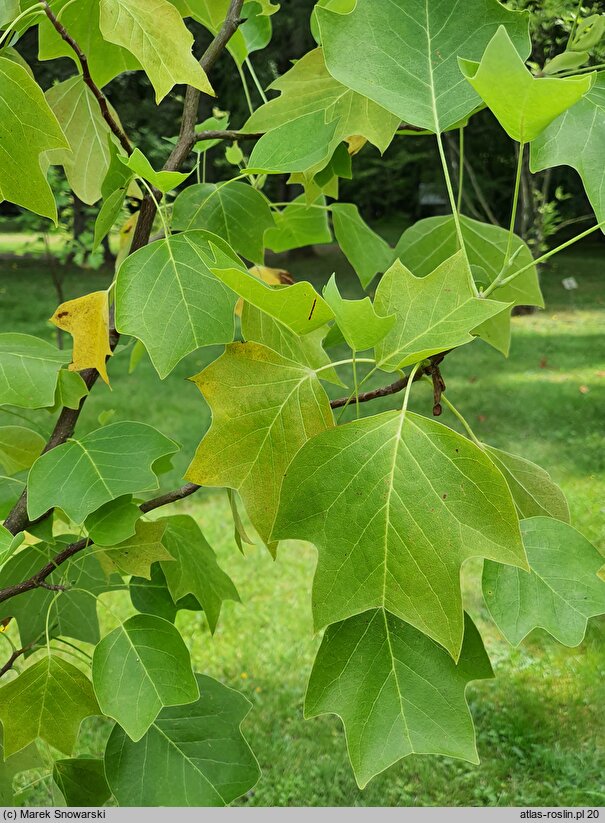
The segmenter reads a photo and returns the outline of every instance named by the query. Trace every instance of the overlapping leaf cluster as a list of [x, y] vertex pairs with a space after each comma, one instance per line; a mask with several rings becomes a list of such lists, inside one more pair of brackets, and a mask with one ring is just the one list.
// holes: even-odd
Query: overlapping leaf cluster
[[[10, 803], [13, 775], [38, 766], [41, 747], [61, 753], [52, 770], [56, 788], [70, 805], [225, 805], [250, 789], [258, 778], [258, 765], [239, 728], [250, 706], [243, 696], [192, 668], [190, 653], [175, 623], [179, 610], [202, 611], [213, 634], [225, 602], [241, 598], [194, 518], [181, 512], [159, 517], [154, 510], [204, 487], [228, 489], [238, 547], [251, 540], [238, 510], [240, 500], [258, 537], [277, 558], [279, 540], [307, 540], [318, 548], [312, 607], [316, 630], [326, 630], [310, 678], [304, 712], [338, 714], [343, 721], [351, 763], [360, 786], [405, 755], [442, 754], [478, 762], [473, 723], [464, 693], [469, 682], [494, 676], [479, 631], [463, 608], [460, 577], [466, 559], [484, 557], [483, 590], [488, 610], [505, 638], [516, 644], [538, 626], [570, 646], [582, 642], [588, 618], [605, 612], [601, 554], [571, 526], [564, 496], [544, 470], [520, 457], [500, 451], [427, 416], [408, 411], [409, 394], [420, 377], [433, 381], [435, 414], [448, 404], [440, 369], [450, 352], [479, 338], [507, 355], [513, 306], [542, 304], [535, 260], [515, 230], [516, 191], [510, 230], [473, 221], [458, 211], [443, 148], [442, 131], [465, 127], [478, 107], [488, 106], [523, 154], [527, 142], [535, 169], [567, 162], [579, 169], [596, 213], [601, 218], [599, 147], [605, 138], [600, 83], [594, 75], [535, 77], [524, 64], [530, 50], [527, 16], [506, 10], [497, 0], [318, 2], [311, 21], [318, 45], [273, 84], [274, 96], [258, 108], [240, 130], [241, 141], [256, 140], [250, 152], [227, 147], [241, 173], [220, 183], [190, 182], [180, 160], [158, 171], [128, 139], [101, 89], [123, 71], [144, 70], [159, 102], [178, 83], [212, 96], [213, 90], [184, 19], [193, 18], [219, 37], [236, 20], [222, 43], [241, 70], [270, 39], [275, 3], [195, 0], [61, 0], [44, 9], [23, 0], [6, 14], [0, 1], [0, 26], [10, 25], [0, 57], [0, 197], [54, 220], [57, 208], [44, 174], [49, 164], [61, 166], [75, 195], [99, 208], [94, 244], [110, 233], [133, 186], [159, 216], [157, 239], [123, 246], [112, 288], [60, 304], [50, 320], [73, 337], [73, 351], [65, 354], [45, 339], [3, 331], [0, 335], [0, 405], [58, 414], [51, 440], [20, 424], [0, 427], [0, 618], [15, 645], [0, 688], [0, 797]], [[98, 375], [110, 382], [112, 356], [124, 357], [123, 342], [133, 342], [131, 369], [145, 350], [161, 379], [200, 347], [223, 346], [222, 353], [192, 379], [213, 412], [178, 493], [159, 495], [160, 481], [179, 445], [142, 421], [111, 422], [85, 434], [71, 428]], [[352, 176], [355, 156], [368, 141], [384, 153], [399, 132], [437, 140], [453, 214], [422, 220], [404, 232], [394, 249], [365, 223], [354, 204], [338, 202], [339, 179]], [[266, 254], [331, 242], [335, 238], [368, 295], [348, 300], [334, 277], [322, 287], [266, 265]], [[39, 24], [40, 58], [73, 57], [74, 76], [43, 93], [18, 56], [18, 34]], [[74, 757], [81, 721], [99, 714], [115, 722], [102, 761]], [[198, 157], [220, 146], [229, 117], [218, 112], [195, 129], [186, 148], [197, 142]], [[266, 194], [267, 176], [286, 173], [294, 190], [290, 203], [277, 205]], [[361, 417], [361, 401], [392, 394], [393, 410]], [[342, 425], [333, 408], [356, 406], [355, 419]], [[361, 389], [381, 376], [390, 386], [366, 396]], [[351, 375], [347, 400], [329, 400]], [[98, 602], [107, 605], [112, 619], [99, 621]], [[127, 610], [118, 592], [129, 591]]]

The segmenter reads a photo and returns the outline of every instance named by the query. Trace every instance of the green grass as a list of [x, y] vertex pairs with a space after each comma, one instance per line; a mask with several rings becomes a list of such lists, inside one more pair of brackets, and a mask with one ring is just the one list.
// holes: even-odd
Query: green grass
[[[340, 722], [333, 716], [306, 721], [301, 717], [305, 686], [319, 640], [312, 632], [310, 596], [315, 554], [311, 545], [284, 543], [275, 563], [260, 545], [247, 549], [245, 559], [235, 547], [226, 495], [209, 494], [184, 500], [179, 509], [195, 515], [238, 587], [244, 604], [227, 603], [215, 637], [210, 636], [203, 615], [179, 614], [179, 627], [192, 649], [195, 666], [247, 694], [253, 707], [243, 727], [264, 772], [255, 790], [239, 802], [254, 805], [565, 805], [592, 806], [605, 805], [605, 621], [592, 620], [585, 643], [575, 649], [562, 648], [543, 632], [534, 632], [519, 649], [510, 648], [489, 620], [476, 586], [480, 565], [473, 561], [464, 570], [466, 606], [477, 621], [494, 665], [497, 679], [472, 686], [468, 693], [477, 728], [480, 767], [441, 757], [408, 757], [374, 780], [363, 792], [356, 787], [346, 756], [346, 746]], [[568, 495], [575, 524], [605, 552], [605, 481], [603, 439], [605, 399], [605, 297], [602, 281], [602, 246], [589, 246], [559, 258], [544, 275], [547, 311], [514, 319], [512, 355], [506, 361], [479, 341], [447, 357], [443, 367], [450, 399], [461, 409], [480, 438], [543, 464]], [[115, 409], [115, 419], [144, 419], [184, 445], [175, 471], [164, 479], [165, 486], [175, 485], [208, 424], [209, 413], [194, 385], [183, 381], [216, 355], [213, 351], [190, 355], [163, 384], [156, 379], [147, 361], [128, 378], [126, 351], [111, 362], [112, 391], [99, 385], [87, 403], [81, 428], [94, 428], [100, 411]], [[22, 260], [0, 265], [1, 328], [53, 337], [46, 320], [55, 308], [51, 279], [38, 263]], [[348, 267], [338, 255], [331, 253], [317, 257], [290, 259], [286, 265], [297, 276], [321, 282], [335, 269], [345, 293], [358, 293]], [[70, 297], [108, 285], [108, 275], [70, 272], [65, 287]], [[88, 720], [80, 736], [84, 752], [101, 754], [107, 726]], [[431, 389], [418, 385], [411, 400], [415, 409], [431, 414]], [[402, 400], [399, 395], [362, 408], [365, 414], [396, 406]], [[580, 288], [572, 294], [561, 288], [562, 277], [575, 276]], [[34, 795], [27, 791], [22, 799], [50, 802], [39, 785]], [[44, 420], [44, 414], [25, 413], [30, 419]], [[16, 419], [0, 414], [0, 425]], [[444, 422], [455, 426], [454, 418], [444, 414]]]

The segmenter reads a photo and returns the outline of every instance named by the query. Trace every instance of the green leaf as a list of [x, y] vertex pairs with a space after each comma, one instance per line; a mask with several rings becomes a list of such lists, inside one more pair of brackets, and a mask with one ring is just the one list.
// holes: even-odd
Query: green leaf
[[109, 234], [122, 212], [126, 193], [125, 189], [121, 188], [114, 191], [103, 201], [95, 222], [92, 251], [96, 250], [104, 238]]
[[548, 76], [564, 71], [575, 71], [588, 62], [590, 56], [589, 52], [582, 52], [566, 51], [557, 55], [546, 63], [543, 69], [543, 73]]
[[147, 74], [155, 90], [157, 104], [161, 101], [176, 84], [186, 84], [213, 96], [213, 90], [203, 69], [191, 52], [194, 38], [186, 27], [174, 6], [166, 0], [100, 0], [100, 29], [105, 40], [129, 50], [138, 60]]
[[177, 515], [160, 521], [166, 528], [164, 543], [174, 561], [164, 560], [160, 564], [173, 600], [179, 609], [179, 602], [189, 594], [193, 595], [205, 612], [211, 632], [215, 632], [223, 601], [232, 600], [239, 602], [239, 595], [232, 581], [218, 565], [215, 554], [194, 519], [186, 515]]
[[[402, 262], [418, 276], [426, 276], [459, 250], [455, 224], [452, 216], [428, 218], [420, 221], [404, 232], [396, 248], [396, 252]], [[490, 283], [498, 276], [505, 263], [509, 232], [504, 228], [487, 224], [462, 216], [461, 221], [462, 231], [471, 268], [480, 266]], [[515, 305], [531, 305], [544, 306], [536, 267], [532, 266], [508, 284], [495, 290], [493, 295], [497, 300]], [[474, 330], [480, 337], [507, 356], [510, 345], [510, 316], [508, 312], [502, 312]], [[520, 237], [514, 236], [511, 251], [514, 261], [506, 271], [511, 274], [532, 263], [531, 251]]]
[[41, 166], [42, 155], [50, 150], [69, 148], [67, 141], [39, 86], [22, 66], [0, 55], [0, 144], [2, 148], [2, 163], [0, 167], [0, 202], [6, 200], [56, 222], [57, 210], [53, 194]]
[[228, 163], [232, 165], [239, 166], [243, 162], [244, 158], [243, 152], [236, 141], [225, 149], [225, 158]]
[[323, 295], [334, 314], [338, 325], [347, 343], [353, 351], [362, 351], [372, 348], [382, 340], [392, 329], [397, 319], [395, 313], [388, 316], [378, 316], [369, 297], [359, 300], [348, 300], [341, 298], [334, 274], [329, 281], [323, 289]]
[[275, 223], [266, 197], [248, 184], [235, 181], [227, 185], [201, 184], [190, 186], [178, 196], [174, 204], [173, 217], [173, 228], [177, 230], [205, 229], [223, 238], [237, 252], [250, 261], [262, 264], [264, 257], [263, 237], [266, 229], [273, 227]]
[[65, 150], [53, 151], [49, 158], [52, 164], [63, 166], [69, 185], [76, 195], [85, 203], [91, 205], [101, 198], [101, 188], [110, 164], [110, 155], [109, 144], [111, 133], [96, 99], [84, 82], [82, 76], [78, 75], [50, 88], [46, 93], [47, 102], [55, 115], [68, 141], [69, 148]]
[[4, 27], [15, 19], [20, 14], [19, 0], [0, 0], [0, 28]]
[[127, 168], [165, 194], [176, 188], [190, 176], [190, 173], [181, 173], [173, 171], [158, 171], [154, 170], [149, 161], [139, 149], [135, 148], [132, 154], [128, 157], [119, 156], [119, 158]]
[[596, 77], [595, 73], [582, 76], [561, 79], [549, 77], [534, 77], [525, 65], [505, 27], [501, 25], [489, 43], [480, 62], [459, 58], [459, 65], [465, 77], [491, 110], [510, 137], [521, 143], [531, 142], [558, 116], [576, 103], [590, 90]]
[[[221, 131], [227, 129], [229, 124], [229, 113], [222, 113], [221, 116], [215, 115], [204, 120], [194, 128], [197, 133], [210, 130], [216, 130]], [[197, 154], [202, 154], [217, 145], [221, 143], [220, 139], [197, 141], [192, 150]], [[177, 137], [175, 141], [179, 138]]]
[[569, 43], [569, 47], [575, 50], [591, 50], [600, 43], [605, 32], [605, 17], [601, 14], [593, 14], [588, 17], [578, 19], [574, 34]]
[[506, 480], [521, 518], [527, 518], [544, 515], [566, 522], [570, 521], [569, 508], [565, 496], [561, 490], [552, 480], [549, 474], [539, 466], [519, 456], [485, 445], [484, 448], [497, 466], [502, 472]]
[[227, 489], [227, 493], [233, 520], [234, 528], [234, 539], [241, 553], [245, 554], [243, 547], [243, 543], [250, 545], [254, 545], [254, 541], [248, 535], [246, 529], [239, 512], [237, 498], [237, 493], [231, 489]]
[[580, 175], [589, 200], [599, 222], [605, 221], [605, 169], [602, 159], [605, 148], [605, 71], [598, 74], [596, 83], [583, 99], [553, 122], [531, 146], [531, 170], [536, 172], [559, 165], [568, 165], [575, 169]]
[[21, 751], [4, 760], [3, 731], [1, 724], [0, 726], [0, 805], [9, 807], [14, 805], [13, 799], [14, 795], [13, 788], [13, 782], [15, 777], [22, 772], [37, 768], [43, 765], [41, 756], [35, 743], [32, 743]]
[[88, 393], [88, 388], [78, 373], [64, 369], [60, 369], [58, 376], [54, 401], [54, 406], [58, 409], [65, 407], [72, 409], [78, 409], [81, 401]]
[[28, 479], [28, 512], [31, 519], [36, 519], [53, 507], [60, 507], [75, 523], [83, 523], [87, 516], [104, 504], [126, 494], [157, 489], [159, 484], [152, 464], [162, 456], [175, 453], [178, 449], [177, 445], [148, 424], [135, 422], [119, 422], [102, 428], [83, 436], [78, 440], [74, 438], [41, 456], [33, 465]]
[[122, 542], [136, 533], [136, 522], [141, 518], [141, 512], [139, 508], [132, 500], [131, 495], [124, 495], [103, 505], [86, 518], [84, 525], [92, 542], [99, 546], [105, 546], [110, 547]]
[[151, 565], [157, 561], [174, 559], [171, 554], [162, 543], [165, 527], [164, 523], [157, 521], [151, 522], [140, 520], [136, 523], [136, 533], [115, 547], [105, 551], [105, 555], [123, 574], [151, 578]]
[[[245, 125], [243, 132], [268, 132], [292, 122], [304, 115], [321, 114], [325, 123], [336, 122], [336, 128], [330, 142], [329, 154], [333, 153], [338, 144], [350, 137], [361, 135], [384, 152], [390, 144], [399, 125], [399, 119], [372, 101], [341, 84], [331, 76], [325, 65], [322, 49], [318, 48], [307, 53], [285, 74], [269, 87], [282, 93], [279, 97], [271, 100], [255, 111]], [[307, 142], [321, 152], [327, 148], [323, 143], [323, 132], [308, 132]]]
[[397, 260], [381, 280], [376, 292], [375, 303], [376, 310], [383, 315], [396, 314], [397, 321], [393, 328], [376, 347], [376, 357], [381, 368], [392, 371], [414, 364], [430, 356], [471, 342], [478, 326], [490, 318], [509, 308], [507, 304], [475, 297], [470, 284], [471, 276], [464, 253], [460, 251], [440, 265], [429, 275], [417, 278]]
[[103, 760], [79, 758], [65, 760], [58, 760], [54, 762], [53, 771], [53, 778], [64, 797], [67, 805], [71, 807], [102, 807], [112, 795], [106, 780]]
[[25, 408], [39, 408], [53, 405], [58, 372], [61, 366], [69, 362], [70, 356], [68, 352], [59, 351], [55, 346], [41, 339], [29, 335], [16, 333], [0, 333], [0, 405], [12, 405]]
[[345, 203], [334, 203], [331, 207], [335, 235], [338, 243], [357, 275], [363, 288], [367, 288], [377, 273], [383, 273], [389, 268], [395, 257], [395, 253], [388, 244], [365, 223], [359, 213], [357, 206]]
[[531, 572], [513, 570], [490, 562], [485, 562], [483, 576], [483, 591], [486, 604], [493, 619], [509, 642], [517, 646], [535, 628], [543, 628], [564, 645], [577, 646], [584, 640], [588, 618], [605, 613], [605, 582], [596, 575], [603, 566], [605, 559], [587, 539], [569, 524], [547, 517], [533, 517], [522, 522], [521, 527]]
[[0, 475], [0, 519], [6, 518], [23, 491], [25, 487], [25, 483], [15, 478]]
[[[322, 169], [330, 159], [334, 148], [340, 141], [336, 139], [337, 120], [326, 123], [324, 111], [315, 111], [283, 124], [267, 133], [255, 144], [249, 159], [248, 166], [249, 170], [267, 173], [303, 172], [313, 173]], [[309, 135], [313, 135], [313, 140], [309, 141]]]
[[149, 615], [134, 615], [108, 634], [95, 649], [92, 664], [92, 676], [95, 693], [104, 714], [115, 719], [133, 741], [139, 741], [154, 722], [163, 707], [191, 703], [199, 698], [198, 687], [192, 672], [189, 652], [178, 630], [168, 621]]
[[[78, 0], [78, 4], [73, 4], [66, 0], [53, 1], [53, 9], [63, 25], [87, 56], [89, 70], [92, 78], [98, 86], [102, 87], [123, 72], [141, 69], [140, 64], [130, 52], [106, 40], [101, 33], [99, 25], [99, 0]], [[58, 33], [50, 21], [45, 16], [37, 17], [39, 29], [39, 60], [49, 60], [62, 56], [72, 58], [79, 69], [79, 63], [72, 48]]]
[[327, 628], [314, 665], [305, 700], [306, 718], [334, 712], [342, 719], [346, 732], [348, 752], [358, 784], [362, 789], [375, 776], [402, 758], [411, 754], [439, 754], [479, 763], [472, 718], [465, 697], [465, 690], [470, 681], [494, 677], [491, 666], [478, 631], [469, 617], [465, 615], [464, 642], [457, 666], [445, 651], [422, 633], [382, 609], [375, 609], [352, 617]]
[[37, 432], [21, 426], [6, 426], [0, 428], [0, 465], [8, 476], [14, 475], [23, 470], [29, 469], [32, 464], [41, 453], [46, 443], [45, 439]]
[[256, 760], [239, 727], [250, 710], [250, 704], [244, 696], [209, 677], [197, 674], [200, 700], [190, 705], [164, 709], [142, 740], [134, 744], [117, 725], [110, 736], [105, 755], [106, 776], [119, 805], [183, 807], [187, 806], [224, 806], [251, 789], [261, 774]]
[[315, 244], [325, 244], [333, 241], [329, 226], [327, 209], [316, 206], [325, 206], [325, 201], [323, 197], [311, 204], [306, 204], [304, 194], [296, 199], [281, 211], [274, 214], [276, 226], [267, 230], [265, 234], [264, 243], [267, 248], [277, 253]]
[[116, 286], [116, 325], [120, 333], [135, 336], [143, 342], [160, 377], [165, 378], [184, 356], [202, 346], [227, 343], [233, 340], [234, 332], [233, 312], [237, 298], [233, 291], [216, 278], [209, 267], [217, 262], [216, 249], [225, 257], [239, 265], [239, 261], [224, 241], [208, 232], [194, 231], [156, 241], [126, 258], [119, 269]]
[[443, 425], [412, 413], [388, 412], [326, 431], [312, 439], [299, 450], [285, 475], [272, 539], [302, 539], [315, 543], [319, 556], [313, 591], [314, 622], [317, 629], [371, 608], [384, 608], [433, 638], [457, 658], [462, 644], [463, 616], [459, 577], [461, 564], [469, 557], [480, 556], [527, 568], [526, 560], [513, 501], [503, 476], [479, 447]]
[[317, 8], [316, 12], [328, 71], [336, 80], [381, 105], [405, 122], [434, 132], [443, 131], [472, 113], [480, 99], [464, 80], [456, 61], [458, 54], [478, 60], [500, 24], [505, 24], [522, 56], [529, 56], [528, 15], [506, 10], [497, 0], [469, 0], [444, 3], [438, 0], [358, 0], [350, 13], [339, 13], [339, 9]]
[[202, 606], [192, 595], [188, 595], [175, 603], [169, 591], [165, 576], [159, 562], [151, 565], [151, 579], [140, 577], [132, 577], [129, 584], [129, 592], [132, 604], [141, 613], [154, 615], [174, 623], [177, 614], [180, 609], [195, 611], [203, 611]]
[[269, 544], [279, 499], [282, 476], [299, 448], [310, 438], [334, 424], [328, 399], [314, 371], [300, 365], [256, 343], [228, 345], [225, 353], [197, 376], [195, 382], [212, 410], [213, 419], [212, 426], [200, 444], [186, 475], [187, 479], [201, 485], [233, 488], [239, 492], [251, 521], [262, 539]]
[[0, 524], [0, 569], [11, 557], [24, 540], [24, 534], [22, 533], [15, 535], [8, 531], [4, 526]]
[[55, 656], [45, 655], [42, 659], [27, 669], [17, 678], [0, 689], [0, 717], [4, 730], [4, 757], [8, 756], [23, 749], [38, 738], [66, 754], [71, 754], [75, 745], [80, 725], [84, 718], [99, 714], [99, 708], [89, 680], [80, 670], [63, 659]]

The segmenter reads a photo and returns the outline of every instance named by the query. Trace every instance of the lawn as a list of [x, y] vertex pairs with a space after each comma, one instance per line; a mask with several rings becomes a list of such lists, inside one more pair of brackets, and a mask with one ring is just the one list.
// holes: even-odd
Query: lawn
[[[253, 704], [243, 728], [262, 766], [262, 781], [240, 802], [252, 805], [547, 805], [596, 806], [605, 804], [605, 621], [592, 620], [585, 642], [575, 650], [561, 647], [542, 632], [534, 632], [519, 649], [510, 648], [489, 619], [476, 588], [481, 565], [473, 561], [463, 570], [466, 605], [479, 626], [494, 665], [496, 679], [471, 686], [468, 695], [477, 726], [480, 767], [441, 757], [407, 757], [359, 791], [347, 761], [345, 740], [339, 720], [332, 716], [306, 721], [301, 717], [305, 686], [319, 638], [313, 636], [309, 599], [316, 552], [311, 545], [283, 543], [275, 563], [262, 546], [249, 547], [242, 558], [235, 545], [226, 494], [207, 492], [184, 501], [178, 509], [195, 515], [239, 589], [243, 604], [227, 603], [215, 637], [211, 637], [202, 614], [179, 613], [179, 626], [192, 649], [195, 667], [242, 691]], [[602, 243], [559, 257], [543, 275], [547, 310], [514, 319], [512, 354], [507, 361], [479, 341], [447, 357], [443, 369], [450, 396], [482, 439], [538, 462], [547, 469], [568, 495], [574, 523], [605, 553], [605, 455], [603, 435], [605, 400], [605, 297]], [[189, 459], [209, 423], [209, 413], [194, 384], [183, 382], [217, 355], [208, 350], [191, 355], [161, 384], [147, 359], [128, 377], [128, 352], [119, 350], [110, 367], [112, 389], [99, 385], [86, 404], [81, 430], [95, 428], [100, 414], [114, 409], [114, 419], [146, 420], [183, 445], [173, 472], [163, 478], [166, 487], [178, 485]], [[53, 337], [47, 319], [56, 307], [51, 279], [40, 263], [22, 258], [0, 263], [0, 329]], [[334, 269], [346, 294], [358, 293], [349, 267], [335, 252], [278, 261], [298, 277], [322, 283]], [[69, 297], [108, 286], [108, 274], [70, 271], [65, 290]], [[94, 719], [86, 722], [81, 735], [82, 752], [100, 754], [107, 728]], [[22, 802], [50, 802], [44, 780], [22, 794]], [[417, 386], [411, 406], [430, 415], [430, 388]], [[24, 416], [47, 432], [52, 422], [47, 415], [25, 411]], [[371, 412], [395, 406], [402, 399], [396, 396], [372, 405]], [[573, 274], [580, 288], [568, 293], [560, 282]], [[0, 425], [19, 422], [14, 416], [0, 412]], [[456, 426], [452, 417], [444, 415], [444, 422]]]

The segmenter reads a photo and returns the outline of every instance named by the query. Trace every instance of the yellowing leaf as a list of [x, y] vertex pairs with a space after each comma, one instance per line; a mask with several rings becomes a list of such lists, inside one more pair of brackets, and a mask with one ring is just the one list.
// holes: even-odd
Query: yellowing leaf
[[58, 307], [51, 320], [57, 327], [70, 333], [74, 339], [73, 360], [69, 367], [73, 371], [79, 371], [94, 367], [108, 385], [109, 380], [106, 368], [106, 360], [112, 353], [109, 343], [109, 322], [108, 295], [106, 291], [98, 291], [64, 303]]
[[[292, 277], [286, 270], [273, 268], [265, 266], [253, 266], [248, 270], [261, 280], [269, 285], [289, 285], [293, 283]], [[236, 315], [241, 317], [244, 303], [241, 297], [237, 302], [235, 311]]]

